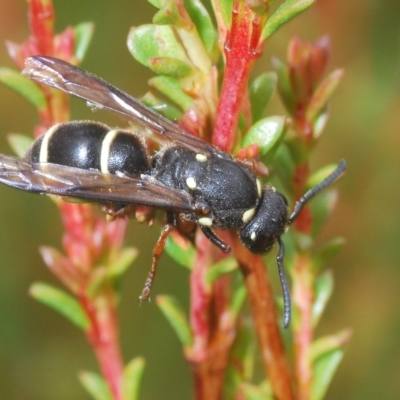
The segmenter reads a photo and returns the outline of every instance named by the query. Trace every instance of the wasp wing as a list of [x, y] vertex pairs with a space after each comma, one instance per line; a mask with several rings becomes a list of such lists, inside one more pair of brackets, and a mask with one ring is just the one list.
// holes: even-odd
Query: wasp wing
[[152, 130], [157, 132], [168, 139], [181, 144], [197, 152], [208, 153], [212, 153], [224, 158], [225, 153], [219, 151], [209, 144], [200, 139], [188, 133], [177, 125], [156, 112], [128, 94], [103, 80], [79, 68], [59, 59], [50, 57], [40, 56], [26, 58], [23, 74], [33, 80], [58, 89], [88, 101], [96, 107], [107, 109], [123, 115], [138, 122], [144, 126]]
[[143, 176], [141, 179], [124, 175], [107, 175], [95, 170], [86, 170], [49, 163], [31, 163], [12, 157], [0, 154], [0, 182], [15, 188], [31, 192], [43, 194], [51, 194], [66, 197], [73, 197], [95, 202], [108, 202], [124, 204], [150, 206], [180, 212], [194, 212], [193, 201], [189, 194], [185, 191], [168, 187], [147, 176]]

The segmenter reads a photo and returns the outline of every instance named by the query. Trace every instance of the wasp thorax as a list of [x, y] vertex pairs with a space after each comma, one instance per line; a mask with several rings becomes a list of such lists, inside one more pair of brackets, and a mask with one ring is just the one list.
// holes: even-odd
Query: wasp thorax
[[263, 189], [261, 202], [254, 216], [244, 228], [240, 232], [240, 238], [244, 245], [253, 253], [265, 253], [273, 246], [276, 241], [284, 232], [288, 222], [288, 210], [287, 201], [284, 196], [279, 193], [272, 187], [267, 187]]

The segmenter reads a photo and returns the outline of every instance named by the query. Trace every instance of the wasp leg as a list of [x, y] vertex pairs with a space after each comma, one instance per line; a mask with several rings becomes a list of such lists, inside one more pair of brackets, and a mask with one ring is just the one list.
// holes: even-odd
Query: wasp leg
[[231, 247], [226, 244], [220, 239], [219, 239], [211, 229], [211, 228], [200, 225], [199, 224], [200, 228], [206, 237], [214, 244], [218, 247], [224, 252], [229, 252]]
[[170, 232], [174, 229], [175, 225], [175, 217], [171, 213], [167, 213], [166, 222], [162, 231], [158, 239], [155, 247], [153, 251], [153, 255], [151, 268], [148, 275], [143, 289], [141, 294], [139, 298], [140, 301], [149, 299], [152, 286], [153, 285], [157, 269], [158, 261], [164, 250], [167, 238]]

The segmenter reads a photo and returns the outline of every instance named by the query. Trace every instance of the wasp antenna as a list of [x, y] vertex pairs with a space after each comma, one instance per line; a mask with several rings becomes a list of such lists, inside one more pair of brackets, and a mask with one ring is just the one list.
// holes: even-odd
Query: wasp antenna
[[308, 191], [297, 201], [293, 212], [288, 220], [288, 224], [291, 224], [298, 216], [307, 202], [325, 188], [331, 184], [345, 171], [347, 166], [346, 161], [342, 159], [336, 168], [330, 175], [317, 185], [312, 188]]
[[282, 324], [285, 329], [289, 326], [291, 319], [291, 301], [290, 292], [285, 273], [283, 263], [285, 249], [284, 244], [280, 237], [278, 238], [279, 250], [277, 257], [277, 262], [280, 281], [282, 290], [284, 307], [283, 314], [283, 322]]

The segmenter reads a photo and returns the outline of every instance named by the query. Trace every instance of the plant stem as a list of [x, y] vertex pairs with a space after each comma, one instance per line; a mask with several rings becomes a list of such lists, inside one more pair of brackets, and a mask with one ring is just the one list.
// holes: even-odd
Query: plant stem
[[290, 400], [294, 399], [290, 374], [279, 329], [276, 322], [275, 304], [273, 294], [270, 286], [266, 269], [261, 257], [251, 253], [242, 245], [237, 235], [232, 235], [233, 247], [245, 280], [249, 297], [259, 343], [261, 348], [261, 354], [265, 369], [269, 378], [275, 397], [280, 400]]
[[84, 307], [91, 321], [91, 327], [87, 332], [87, 337], [97, 357], [104, 378], [108, 384], [114, 400], [123, 400], [122, 388], [123, 376], [123, 364], [119, 342], [117, 315], [114, 301], [113, 300], [114, 295], [111, 289], [108, 293], [97, 295], [94, 299], [90, 299], [85, 296], [80, 299], [81, 303]]
[[245, 96], [249, 75], [254, 63], [261, 53], [259, 51], [259, 40], [261, 32], [261, 18], [253, 13], [251, 9], [243, 3], [239, 2], [235, 2], [232, 17], [232, 24], [225, 45], [225, 49], [226, 65], [220, 98], [217, 110], [217, 114], [212, 142], [215, 146], [230, 153], [235, 145], [236, 130], [242, 103]]
[[221, 399], [225, 372], [228, 362], [229, 354], [235, 335], [235, 322], [228, 310], [228, 298], [227, 293], [230, 281], [224, 277], [217, 280], [212, 287], [206, 281], [206, 273], [213, 261], [214, 250], [213, 245], [201, 232], [196, 239], [197, 255], [191, 276], [191, 324], [193, 336], [193, 345], [185, 352], [188, 360], [191, 364], [193, 369], [195, 386], [195, 400], [216, 400]]

